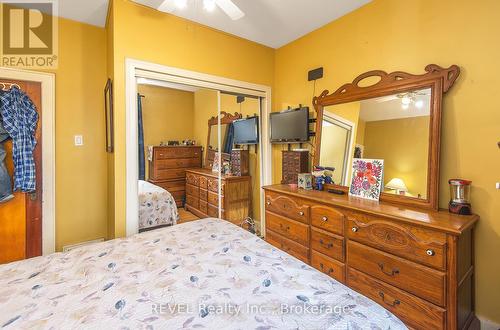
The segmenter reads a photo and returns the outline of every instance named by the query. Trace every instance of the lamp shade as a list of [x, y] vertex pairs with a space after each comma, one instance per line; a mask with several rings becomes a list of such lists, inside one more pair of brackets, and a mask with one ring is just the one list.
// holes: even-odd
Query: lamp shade
[[385, 188], [401, 191], [408, 192], [408, 189], [403, 180], [398, 178], [394, 178], [388, 182], [385, 186]]

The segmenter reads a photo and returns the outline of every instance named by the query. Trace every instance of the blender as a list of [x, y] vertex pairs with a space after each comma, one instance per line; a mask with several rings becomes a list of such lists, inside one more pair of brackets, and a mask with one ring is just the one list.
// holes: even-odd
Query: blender
[[451, 198], [449, 204], [449, 212], [456, 214], [463, 215], [471, 215], [470, 192], [471, 181], [460, 179], [450, 179], [449, 181]]

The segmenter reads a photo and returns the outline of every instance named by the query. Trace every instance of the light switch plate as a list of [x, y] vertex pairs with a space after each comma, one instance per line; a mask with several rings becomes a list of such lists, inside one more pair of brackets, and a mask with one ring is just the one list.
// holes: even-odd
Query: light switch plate
[[496, 185], [496, 189], [500, 189], [500, 182], [497, 182]]
[[83, 136], [81, 135], [75, 135], [74, 138], [74, 145], [77, 146], [83, 146], [84, 142], [83, 144]]

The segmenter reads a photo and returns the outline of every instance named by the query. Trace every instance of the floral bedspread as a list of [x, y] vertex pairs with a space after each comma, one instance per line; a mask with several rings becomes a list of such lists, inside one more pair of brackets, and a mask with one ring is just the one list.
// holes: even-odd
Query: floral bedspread
[[238, 227], [225, 221], [216, 219], [204, 219], [84, 247], [65, 253], [59, 253], [0, 266], [0, 329], [38, 328], [69, 329], [81, 328], [104, 329], [300, 329], [407, 329], [402, 322], [379, 305]]
[[179, 217], [178, 210], [173, 196], [166, 190], [160, 187], [145, 181], [139, 180], [139, 229], [145, 229], [163, 225], [175, 225]]

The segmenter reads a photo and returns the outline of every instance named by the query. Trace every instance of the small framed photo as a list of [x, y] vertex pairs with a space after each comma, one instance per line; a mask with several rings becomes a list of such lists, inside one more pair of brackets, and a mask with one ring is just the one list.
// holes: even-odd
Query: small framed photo
[[356, 144], [354, 150], [354, 157], [352, 158], [359, 158], [357, 159], [363, 158], [364, 154], [364, 146], [360, 144]]

